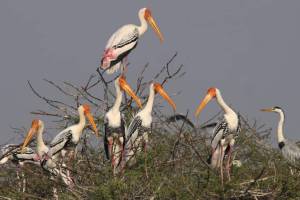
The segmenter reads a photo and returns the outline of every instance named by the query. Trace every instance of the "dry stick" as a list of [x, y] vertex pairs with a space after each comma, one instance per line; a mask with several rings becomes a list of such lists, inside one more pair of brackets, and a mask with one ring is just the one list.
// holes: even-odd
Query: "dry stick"
[[58, 106], [54, 104], [60, 104], [64, 106], [68, 107], [74, 110], [76, 110], [78, 109], [74, 107], [64, 103], [60, 101], [54, 100], [49, 99], [40, 95], [33, 87], [30, 82], [29, 80], [28, 83], [28, 84], [33, 93], [38, 97], [43, 100], [48, 104], [53, 107], [59, 110], [61, 110], [63, 109]]
[[70, 94], [64, 90], [58, 85], [54, 83], [54, 82], [47, 79], [43, 79], [43, 80], [56, 88], [65, 95], [67, 96], [74, 97], [76, 96], [72, 94]]
[[[175, 157], [175, 151], [177, 146], [178, 146], [181, 136], [183, 128], [185, 124], [185, 122], [184, 120], [181, 126], [177, 135], [177, 139], [174, 144], [173, 146], [173, 150], [171, 151], [172, 153], [172, 158], [174, 161]], [[185, 117], [189, 116], [188, 115], [189, 110], [188, 112], [187, 110]]]
[[8, 197], [0, 196], [0, 199], [11, 200], [12, 200], [12, 199]]
[[254, 180], [247, 188], [244, 192], [245, 194], [248, 193], [248, 192], [255, 184], [261, 177], [263, 174], [266, 168], [265, 166]]
[[[174, 77], [180, 72], [184, 65], [181, 64], [174, 73], [171, 74], [170, 75], [168, 70], [168, 76], [164, 78], [164, 79], [161, 84], [162, 85], [164, 85], [168, 80], [173, 78]], [[167, 69], [169, 69], [169, 66], [167, 66]]]
[[175, 52], [175, 54], [170, 58], [172, 59], [168, 59], [170, 60], [164, 65], [160, 71], [160, 72], [157, 73], [154, 77], [154, 79], [157, 79], [162, 73], [169, 65], [175, 58], [177, 56], [177, 52]]
[[[95, 106], [99, 106], [94, 102], [92, 101], [84, 95], [84, 93], [78, 88], [72, 84], [67, 82], [64, 82], [64, 84], [65, 84], [76, 90], [82, 97]], [[78, 104], [78, 100], [79, 96], [77, 94], [76, 101], [77, 99], [77, 104]], [[76, 106], [78, 107], [78, 105]]]
[[193, 144], [191, 140], [188, 139], [189, 144], [192, 148], [203, 164], [216, 175], [217, 175], [217, 174], [213, 168], [211, 168], [211, 166], [206, 162], [204, 160], [201, 155], [198, 151]]
[[93, 73], [92, 76], [91, 74], [86, 84], [83, 88], [84, 90], [88, 90], [87, 89], [92, 80], [95, 76]]
[[64, 116], [57, 114], [49, 113], [45, 111], [41, 110], [36, 110], [38, 111], [34, 111], [30, 112], [31, 114], [36, 115], [48, 116], [55, 117], [62, 117], [63, 119]]

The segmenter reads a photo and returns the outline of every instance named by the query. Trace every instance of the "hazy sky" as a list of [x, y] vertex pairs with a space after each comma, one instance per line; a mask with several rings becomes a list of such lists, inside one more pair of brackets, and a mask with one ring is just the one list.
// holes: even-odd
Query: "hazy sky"
[[[170, 93], [182, 90], [182, 94], [175, 98], [179, 112], [185, 112], [187, 108], [193, 111], [205, 94], [208, 87], [215, 86], [220, 89], [225, 100], [241, 113], [275, 128], [277, 121], [275, 114], [261, 113], [260, 108], [276, 105], [284, 107], [287, 115], [285, 134], [292, 138], [300, 138], [299, 124], [300, 100], [299, 89], [300, 37], [300, 1], [264, 0], [204, 0], [184, 1], [180, 0], [164, 1], [147, 1], [125, 0], [119, 1], [83, 0], [54, 0], [50, 1], [30, 0], [1, 0], [0, 5], [0, 88], [1, 96], [0, 111], [1, 126], [0, 145], [5, 142], [14, 134], [9, 126], [29, 126], [33, 117], [29, 113], [46, 105], [33, 95], [26, 83], [29, 79], [45, 96], [58, 95], [53, 88], [47, 86], [41, 79], [45, 78], [61, 83], [65, 81], [82, 84], [95, 70], [99, 63], [99, 58], [111, 34], [122, 25], [130, 23], [139, 24], [137, 13], [140, 8], [149, 6], [165, 37], [165, 42], [161, 45], [152, 30], [146, 32], [135, 51], [129, 56], [130, 65], [128, 75], [129, 82], [135, 83], [135, 74], [146, 62], [150, 62], [151, 68], [147, 75], [149, 78], [177, 51], [179, 55], [173, 64], [185, 64], [186, 76], [174, 83], [165, 86]], [[214, 114], [219, 109], [214, 101], [207, 107], [199, 119], [203, 121]]]

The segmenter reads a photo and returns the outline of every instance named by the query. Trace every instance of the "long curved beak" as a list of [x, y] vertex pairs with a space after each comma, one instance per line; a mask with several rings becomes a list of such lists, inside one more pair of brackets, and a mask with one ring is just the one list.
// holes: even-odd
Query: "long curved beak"
[[272, 112], [274, 110], [271, 108], [263, 108], [265, 109], [260, 109], [260, 111], [267, 112]]
[[96, 136], [99, 137], [99, 133], [93, 117], [90, 112], [86, 112], [85, 114], [92, 127], [93, 130]]
[[171, 99], [167, 93], [163, 88], [162, 86], [158, 85], [156, 85], [155, 90], [157, 92], [171, 105], [174, 110], [176, 110], [176, 105], [172, 99]]
[[137, 96], [130, 86], [123, 77], [122, 80], [120, 77], [120, 85], [121, 89], [125, 91], [126, 93], [132, 97], [139, 107], [140, 108], [142, 108], [142, 105], [141, 100]]
[[37, 128], [39, 127], [33, 126], [32, 126], [28, 132], [26, 137], [24, 141], [21, 149], [21, 153], [24, 153], [25, 149], [25, 148], [31, 140], [34, 135], [37, 131]]
[[208, 93], [202, 101], [197, 108], [195, 113], [195, 117], [198, 117], [200, 113], [205, 107], [208, 103], [213, 97], [212, 95]]
[[162, 34], [156, 22], [152, 16], [150, 15], [147, 19], [148, 22], [151, 26], [159, 38], [161, 43], [162, 43], [164, 39]]

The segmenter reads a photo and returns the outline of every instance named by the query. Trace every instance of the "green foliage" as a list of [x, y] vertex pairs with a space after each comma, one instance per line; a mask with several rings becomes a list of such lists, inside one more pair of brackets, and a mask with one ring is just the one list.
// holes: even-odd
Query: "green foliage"
[[113, 176], [109, 161], [105, 161], [102, 150], [98, 151], [92, 148], [77, 157], [72, 163], [76, 184], [75, 188], [67, 188], [60, 179], [51, 180], [49, 176], [38, 167], [29, 165], [22, 168], [19, 172], [24, 172], [27, 182], [26, 192], [18, 191], [19, 181], [16, 177], [16, 168], [11, 165], [0, 168], [1, 180], [0, 195], [14, 199], [48, 199], [52, 197], [52, 187], [57, 186], [59, 193], [60, 199], [151, 199], [265, 199], [278, 197], [280, 199], [296, 199], [300, 197], [300, 171], [285, 161], [278, 150], [270, 147], [267, 143], [268, 139], [259, 139], [260, 136], [255, 133], [251, 133], [245, 128], [238, 139], [234, 153], [235, 159], [243, 163], [241, 167], [233, 166], [230, 181], [225, 179], [223, 186], [220, 180], [219, 171], [210, 169], [201, 159], [205, 161], [208, 155], [207, 147], [204, 136], [192, 134], [188, 132], [180, 134], [163, 132], [161, 128], [156, 128], [150, 136], [151, 141], [147, 153], [141, 153], [137, 156], [135, 165], [126, 168], [124, 174]]

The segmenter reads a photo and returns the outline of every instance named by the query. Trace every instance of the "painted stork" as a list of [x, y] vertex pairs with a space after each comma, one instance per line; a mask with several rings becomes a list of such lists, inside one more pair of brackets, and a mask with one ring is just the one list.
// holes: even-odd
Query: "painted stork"
[[136, 95], [126, 81], [125, 76], [121, 76], [116, 79], [114, 83], [116, 92], [116, 98], [114, 104], [108, 111], [105, 115], [105, 125], [104, 123], [105, 128], [104, 147], [107, 159], [111, 159], [114, 175], [116, 172], [116, 168], [119, 166], [123, 156], [123, 152], [125, 143], [125, 120], [123, 115], [121, 114], [120, 109], [123, 94], [122, 91], [124, 91], [132, 97], [136, 102], [141, 109], [142, 105], [140, 99]]
[[57, 160], [58, 161], [56, 157], [52, 157], [52, 152], [50, 148], [45, 144], [43, 139], [44, 125], [43, 121], [38, 119], [32, 120], [32, 124], [30, 129], [23, 143], [22, 149], [21, 152], [23, 153], [24, 150], [33, 137], [36, 135], [36, 152], [37, 160], [41, 161], [40, 162], [40, 166], [46, 171], [49, 172], [52, 176], [56, 176], [61, 175], [62, 178], [66, 185], [68, 185], [68, 186], [72, 184], [72, 180], [65, 174], [64, 175], [57, 164]]
[[158, 36], [161, 42], [163, 41], [163, 36], [156, 22], [153, 18], [150, 9], [146, 8], [140, 9], [138, 14], [140, 21], [141, 25], [139, 26], [132, 24], [128, 24], [123, 26], [116, 31], [110, 38], [107, 43], [106, 47], [102, 56], [100, 68], [104, 70], [109, 74], [111, 74], [118, 70], [121, 66], [123, 70], [124, 68], [125, 60], [130, 52], [136, 47], [139, 39], [146, 31], [148, 27], [148, 23], [151, 25], [155, 32]]
[[151, 131], [152, 119], [152, 111], [154, 100], [155, 94], [158, 93], [171, 105], [174, 110], [176, 110], [176, 105], [174, 102], [163, 88], [161, 84], [157, 83], [151, 83], [150, 86], [149, 96], [147, 102], [145, 106], [142, 110], [137, 113], [131, 122], [126, 133], [126, 145], [129, 145], [125, 148], [130, 152], [127, 152], [126, 157], [126, 162], [128, 161], [134, 156], [135, 152], [137, 152], [141, 151], [142, 143], [144, 146], [144, 150], [146, 150], [146, 146], [148, 142], [148, 135]]
[[279, 121], [277, 129], [277, 139], [279, 148], [281, 151], [284, 158], [293, 163], [297, 160], [300, 160], [300, 149], [294, 142], [290, 140], [285, 138], [283, 131], [283, 128], [285, 119], [285, 115], [283, 109], [277, 106], [275, 106], [275, 107], [263, 109], [261, 109], [261, 111], [266, 112], [274, 112], [279, 114]]
[[[65, 184], [68, 186], [73, 186], [73, 181], [69, 175], [68, 173], [63, 173], [63, 170], [57, 164], [57, 157], [52, 157], [52, 152], [50, 148], [45, 144], [43, 139], [44, 125], [43, 121], [36, 119], [32, 121], [32, 123], [31, 127], [24, 141], [21, 152], [25, 149], [27, 145], [36, 134], [36, 153], [40, 162], [40, 166], [47, 172], [49, 173], [52, 179], [56, 177], [60, 176]], [[55, 199], [58, 199], [57, 191], [57, 187], [53, 187], [53, 195]]]
[[195, 113], [195, 116], [198, 117], [200, 113], [208, 103], [211, 99], [216, 98], [217, 102], [224, 112], [223, 119], [218, 122], [214, 130], [214, 134], [211, 143], [211, 154], [208, 160], [209, 164], [214, 168], [220, 168], [221, 174], [221, 179], [223, 184], [223, 160], [226, 154], [227, 156], [226, 170], [227, 172], [228, 178], [230, 181], [230, 176], [231, 156], [232, 152], [235, 141], [235, 137], [240, 133], [241, 129], [240, 118], [238, 114], [231, 108], [224, 101], [220, 91], [218, 88], [208, 88], [207, 94], [198, 107]]
[[57, 156], [60, 154], [63, 158], [67, 152], [73, 153], [73, 151], [76, 147], [79, 142], [80, 138], [81, 135], [86, 124], [86, 118], [88, 119], [96, 136], [99, 136], [99, 134], [95, 123], [90, 111], [90, 107], [88, 104], [84, 104], [78, 107], [79, 118], [79, 122], [78, 123], [67, 128], [62, 131], [54, 137], [50, 144], [51, 151], [51, 155], [53, 156]]
[[31, 164], [40, 165], [40, 163], [38, 159], [38, 157], [34, 150], [28, 147], [27, 146], [24, 150], [22, 154], [21, 151], [21, 145], [17, 144], [7, 144], [1, 148], [1, 151], [2, 155], [0, 159], [0, 165], [6, 164], [6, 163], [10, 162], [14, 164], [17, 168], [16, 172], [18, 181], [18, 186], [19, 186], [18, 190], [24, 192], [26, 191], [26, 187], [27, 183], [24, 172], [21, 172], [21, 178], [19, 171], [21, 167], [28, 163]]
[[37, 155], [33, 149], [29, 147], [26, 147], [21, 153], [21, 145], [15, 144], [7, 144], [1, 148], [1, 151], [2, 155], [0, 159], [0, 165], [4, 164], [10, 161], [18, 166], [22, 166], [26, 163], [39, 164]]

